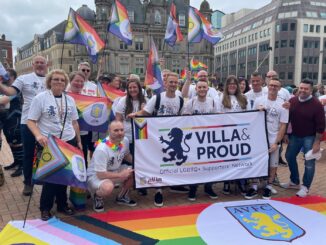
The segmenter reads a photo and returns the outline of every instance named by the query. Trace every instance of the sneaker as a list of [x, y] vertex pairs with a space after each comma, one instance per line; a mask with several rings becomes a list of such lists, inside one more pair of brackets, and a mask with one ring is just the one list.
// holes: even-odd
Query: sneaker
[[271, 186], [268, 188], [270, 189], [272, 194], [274, 195], [278, 193], [278, 191], [274, 188]]
[[298, 184], [296, 184], [291, 181], [290, 181], [286, 183], [280, 183], [280, 187], [287, 189], [300, 189], [300, 185]]
[[213, 191], [212, 187], [208, 187], [210, 188], [205, 188], [204, 191], [207, 195], [208, 193], [209, 198], [213, 199], [217, 199], [218, 197], [218, 195]]
[[95, 193], [93, 200], [93, 210], [96, 212], [103, 212], [104, 210], [104, 201], [102, 197], [98, 196]]
[[41, 212], [41, 220], [44, 221], [48, 221], [51, 217], [52, 219], [52, 213], [51, 215], [50, 211], [44, 210], [42, 211]]
[[191, 201], [196, 201], [196, 195], [197, 189], [195, 188], [191, 188], [189, 191], [188, 196], [188, 200]]
[[154, 197], [154, 205], [158, 207], [162, 207], [163, 205], [163, 196], [161, 192], [157, 192]]
[[33, 189], [34, 188], [30, 185], [25, 184], [24, 187], [22, 194], [25, 196], [30, 196], [32, 193]]
[[15, 162], [13, 162], [13, 163], [9, 165], [4, 167], [4, 170], [10, 170], [16, 167], [17, 166], [19, 165]]
[[255, 188], [250, 188], [248, 192], [246, 193], [244, 197], [247, 199], [249, 199], [249, 200], [254, 198], [258, 195], [257, 190], [253, 189]]
[[173, 193], [188, 193], [189, 191], [189, 189], [188, 189], [183, 186], [173, 186], [172, 188], [171, 186], [169, 191]]
[[272, 193], [271, 189], [270, 189], [267, 187], [265, 187], [264, 190], [262, 197], [262, 198], [266, 200], [270, 200], [271, 198]]
[[17, 177], [21, 176], [23, 172], [21, 167], [18, 167], [11, 175], [11, 177]]
[[130, 199], [127, 195], [125, 195], [119, 198], [117, 196], [116, 201], [116, 203], [120, 205], [124, 205], [128, 206], [133, 207], [137, 205], [137, 201], [136, 203], [135, 201]]
[[303, 185], [302, 185], [300, 189], [296, 194], [297, 196], [303, 198], [307, 196], [309, 191], [307, 187]]
[[62, 213], [66, 215], [71, 216], [75, 214], [74, 208], [73, 210], [71, 207], [67, 206], [63, 208], [57, 208], [57, 211], [60, 213]]
[[231, 191], [230, 190], [230, 183], [224, 183], [223, 192], [222, 190], [223, 194], [228, 195], [230, 195]]

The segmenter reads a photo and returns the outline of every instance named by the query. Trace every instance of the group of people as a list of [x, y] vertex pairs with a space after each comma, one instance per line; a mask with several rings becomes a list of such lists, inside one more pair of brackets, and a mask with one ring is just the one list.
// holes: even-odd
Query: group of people
[[[248, 199], [258, 196], [258, 186], [263, 186], [263, 198], [268, 199], [278, 191], [271, 186], [276, 178], [282, 142], [289, 143], [285, 154], [291, 174], [289, 182], [279, 184], [284, 188], [298, 188], [297, 196], [303, 197], [307, 195], [313, 179], [315, 168], [315, 160], [305, 160], [305, 172], [301, 186], [296, 158], [301, 149], [305, 153], [311, 150], [315, 153], [319, 151], [321, 138], [325, 128], [325, 116], [323, 106], [313, 95], [313, 82], [305, 78], [299, 84], [297, 96], [292, 95], [284, 88], [275, 71], [269, 71], [264, 80], [261, 74], [255, 72], [251, 75], [249, 83], [245, 79], [230, 75], [225, 81], [223, 91], [218, 90], [214, 87], [209, 86], [208, 73], [203, 70], [198, 72], [198, 81], [193, 82], [191, 71], [187, 72], [186, 80], [179, 91], [179, 75], [166, 69], [162, 71], [164, 92], [152, 96], [142, 88], [139, 76], [135, 74], [129, 75], [126, 86], [126, 94], [113, 102], [112, 109], [116, 118], [110, 123], [107, 134], [79, 131], [78, 114], [75, 102], [68, 92], [92, 96], [98, 96], [97, 84], [89, 80], [91, 68], [87, 62], [79, 63], [78, 70], [68, 76], [64, 70], [53, 70], [47, 73], [47, 60], [40, 55], [33, 58], [33, 72], [16, 78], [14, 73], [10, 73], [12, 78], [9, 82], [0, 77], [0, 127], [4, 132], [14, 157], [14, 163], [4, 169], [17, 169], [12, 175], [17, 176], [23, 172], [24, 176], [24, 195], [32, 195], [32, 170], [35, 146], [39, 154], [47, 143], [50, 134], [55, 136], [70, 144], [83, 150], [87, 169], [87, 187], [93, 199], [93, 209], [98, 212], [104, 211], [104, 199], [111, 195], [116, 185], [120, 185], [121, 189], [115, 200], [118, 204], [133, 206], [138, 204], [128, 196], [134, 182], [132, 161], [134, 145], [132, 135], [131, 118], [138, 116], [186, 115], [241, 112], [248, 110], [266, 110], [270, 160], [269, 178], [262, 180], [235, 180], [242, 194]], [[40, 201], [41, 220], [47, 220], [52, 217], [51, 210], [56, 199], [57, 211], [70, 215], [74, 214], [74, 209], [67, 204], [67, 186], [55, 184], [43, 183]], [[171, 186], [170, 191], [180, 193], [187, 193], [190, 201], [196, 201], [197, 185], [190, 185], [188, 189], [186, 186]], [[105, 83], [115, 89], [119, 89], [122, 81], [117, 75], [105, 75], [99, 77], [99, 82]], [[214, 189], [214, 183], [205, 183], [204, 192], [212, 199], [219, 198]], [[154, 198], [154, 205], [163, 207], [163, 189], [156, 188]], [[231, 193], [231, 181], [224, 182], [223, 193], [227, 195]], [[139, 189], [139, 195], [147, 195], [146, 189]], [[21, 97], [24, 101], [20, 114]], [[93, 143], [99, 140], [95, 148]]]

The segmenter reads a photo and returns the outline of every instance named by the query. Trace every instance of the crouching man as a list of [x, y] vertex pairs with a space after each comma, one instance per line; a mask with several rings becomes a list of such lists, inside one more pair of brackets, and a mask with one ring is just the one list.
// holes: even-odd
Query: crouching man
[[128, 139], [124, 137], [124, 127], [122, 122], [116, 121], [112, 121], [109, 127], [109, 136], [99, 142], [92, 157], [90, 165], [87, 171], [87, 182], [88, 188], [93, 198], [93, 211], [100, 212], [104, 211], [104, 198], [110, 196], [116, 183], [122, 183], [122, 188], [116, 199], [116, 203], [129, 206], [135, 206], [138, 204], [129, 198], [128, 193], [133, 184], [133, 169], [129, 166], [122, 164], [122, 161], [125, 160], [131, 163], [132, 161], [132, 157], [129, 151], [129, 144]]

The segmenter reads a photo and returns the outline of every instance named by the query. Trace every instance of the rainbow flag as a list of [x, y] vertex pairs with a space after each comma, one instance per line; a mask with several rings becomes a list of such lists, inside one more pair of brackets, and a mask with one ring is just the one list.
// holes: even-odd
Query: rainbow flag
[[134, 119], [135, 123], [135, 129], [134, 127], [135, 133], [135, 138], [138, 140], [144, 139], [148, 139], [148, 137], [147, 124], [146, 119], [142, 118], [136, 118]]
[[193, 77], [194, 79], [194, 80], [198, 81], [198, 73], [194, 73]]
[[84, 45], [86, 47], [88, 54], [91, 58], [93, 63], [97, 63], [97, 54], [104, 48], [105, 44], [96, 32], [94, 28], [90, 25], [77, 13], [72, 9], [70, 9], [68, 19], [65, 30], [64, 37], [64, 41], [68, 41], [69, 43], [76, 44]]
[[126, 9], [118, 0], [115, 0], [115, 1], [112, 6], [111, 11], [111, 18], [107, 28], [108, 32], [112, 33], [128, 45], [132, 45], [132, 32], [127, 10]]
[[79, 123], [80, 130], [89, 131], [102, 132], [106, 132], [108, 128], [109, 118], [110, 113], [109, 102], [107, 98], [99, 97], [89, 96], [73, 93], [68, 93], [75, 101], [79, 115], [78, 123]]
[[198, 71], [204, 69], [208, 69], [207, 65], [206, 65], [203, 63], [199, 61], [194, 59], [193, 57], [190, 62], [190, 67], [191, 71]]
[[180, 76], [182, 80], [186, 80], [187, 70], [185, 67], [181, 72]]
[[176, 12], [176, 7], [173, 1], [172, 1], [170, 9], [170, 13], [166, 29], [165, 37], [164, 39], [167, 44], [172, 47], [173, 46], [174, 46], [176, 42], [179, 42], [183, 40], [183, 38], [178, 22]]
[[126, 93], [120, 90], [106, 84], [101, 84], [102, 88], [102, 89], [104, 92], [107, 98], [110, 100], [111, 104], [113, 103], [115, 99], [122, 97], [126, 95]]
[[160, 65], [157, 50], [154, 42], [153, 37], [151, 37], [150, 44], [150, 51], [148, 59], [146, 73], [145, 78], [144, 85], [150, 87], [156, 94], [162, 92], [164, 88]]
[[[54, 136], [49, 135], [48, 140], [48, 146], [44, 148], [39, 158], [39, 161], [35, 161], [33, 168], [33, 180], [38, 184], [42, 182], [58, 184], [66, 185], [81, 188], [86, 190], [86, 171], [85, 162], [82, 151], [75, 147], [65, 142]], [[57, 162], [59, 161], [63, 161], [62, 167], [54, 169], [56, 171], [46, 171], [52, 168], [53, 162]], [[38, 171], [40, 167], [42, 171]], [[49, 166], [48, 169], [45, 167]]]
[[199, 10], [193, 7], [189, 6], [188, 23], [188, 41], [191, 43], [196, 43], [200, 42], [203, 38], [210, 42], [210, 43], [215, 44], [220, 41], [222, 37], [222, 33], [215, 29], [212, 25]]

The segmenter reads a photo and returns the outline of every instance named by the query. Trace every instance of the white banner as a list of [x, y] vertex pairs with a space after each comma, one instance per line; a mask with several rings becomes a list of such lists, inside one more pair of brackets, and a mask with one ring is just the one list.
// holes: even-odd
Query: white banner
[[268, 145], [266, 132], [265, 113], [261, 111], [250, 111], [241, 113], [231, 113], [211, 115], [202, 115], [167, 117], [151, 117], [135, 118], [133, 122], [133, 134], [135, 146], [134, 160], [136, 188], [181, 185], [260, 177], [268, 176]]

